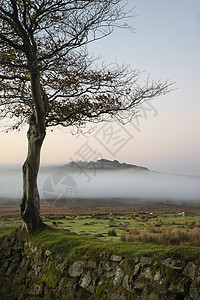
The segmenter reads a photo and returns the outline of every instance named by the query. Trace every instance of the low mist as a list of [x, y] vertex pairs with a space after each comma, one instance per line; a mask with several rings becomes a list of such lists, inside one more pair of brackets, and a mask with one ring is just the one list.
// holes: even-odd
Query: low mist
[[[62, 167], [46, 166], [42, 166], [39, 175], [38, 182], [41, 199], [76, 198], [133, 198], [154, 199], [161, 200], [165, 199], [176, 200], [200, 200], [200, 176], [173, 175], [149, 171], [135, 171], [134, 169], [110, 171], [83, 170], [78, 172], [67, 170]], [[0, 199], [6, 198], [15, 199], [20, 199], [22, 195], [22, 177], [21, 166], [17, 165], [11, 166], [0, 166]]]

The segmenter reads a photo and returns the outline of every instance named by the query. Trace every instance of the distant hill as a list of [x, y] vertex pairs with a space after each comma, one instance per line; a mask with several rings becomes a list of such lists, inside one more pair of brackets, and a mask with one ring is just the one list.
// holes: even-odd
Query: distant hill
[[78, 170], [82, 169], [93, 170], [116, 170], [131, 169], [138, 170], [149, 171], [149, 169], [145, 167], [130, 164], [122, 163], [118, 162], [120, 161], [115, 160], [113, 161], [105, 159], [99, 159], [101, 160], [86, 162], [82, 161], [72, 162], [63, 166], [63, 168], [68, 168], [71, 170]]

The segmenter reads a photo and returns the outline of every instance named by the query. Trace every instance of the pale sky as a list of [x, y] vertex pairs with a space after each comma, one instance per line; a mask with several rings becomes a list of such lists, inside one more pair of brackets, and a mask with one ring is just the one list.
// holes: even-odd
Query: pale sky
[[[151, 79], [170, 79], [176, 82], [176, 90], [151, 102], [151, 105], [145, 104], [141, 109], [141, 116], [130, 124], [123, 127], [117, 123], [101, 123], [88, 137], [71, 135], [70, 129], [64, 130], [48, 131], [46, 139], [43, 146], [41, 159], [42, 163], [64, 163], [73, 160], [95, 160], [103, 157], [112, 160], [116, 159], [120, 161], [148, 167], [152, 170], [176, 173], [200, 174], [200, 94], [199, 90], [200, 82], [200, 0], [128, 0], [128, 5], [135, 8], [135, 13], [137, 17], [129, 21], [135, 29], [135, 33], [118, 29], [110, 36], [90, 46], [90, 50], [97, 56], [100, 54], [105, 62], [110, 63], [116, 61], [130, 65], [134, 69], [146, 70], [146, 77], [149, 73]], [[26, 137], [26, 128], [19, 133], [1, 133], [0, 163], [18, 163], [22, 164], [26, 157], [27, 148]]]

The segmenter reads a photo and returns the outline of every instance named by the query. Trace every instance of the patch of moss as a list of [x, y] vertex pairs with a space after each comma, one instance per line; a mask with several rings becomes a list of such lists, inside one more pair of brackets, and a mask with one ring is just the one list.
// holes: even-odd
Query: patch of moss
[[168, 281], [168, 279], [173, 277], [174, 276], [174, 272], [173, 269], [170, 268], [166, 266], [161, 266], [159, 269], [161, 276], [162, 277], [166, 278]]
[[183, 261], [188, 262], [191, 260], [195, 263], [200, 264], [200, 247], [184, 246], [175, 246], [177, 247], [172, 247], [168, 254], [171, 258], [177, 259], [180, 260], [185, 260]]
[[44, 274], [42, 277], [42, 282], [45, 282], [47, 286], [51, 288], [55, 288], [57, 286], [58, 282], [57, 276], [53, 274]]
[[95, 300], [101, 300], [102, 298], [103, 293], [104, 295], [106, 288], [107, 290], [107, 284], [104, 282], [102, 282], [98, 284], [96, 288], [95, 295]]
[[47, 300], [51, 300], [55, 299], [52, 293], [49, 289], [45, 289], [44, 298], [42, 299]]

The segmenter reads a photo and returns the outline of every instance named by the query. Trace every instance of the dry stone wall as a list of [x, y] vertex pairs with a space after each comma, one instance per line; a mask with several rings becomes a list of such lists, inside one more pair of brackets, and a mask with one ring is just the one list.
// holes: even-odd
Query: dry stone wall
[[55, 253], [50, 249], [44, 248], [40, 248], [31, 242], [21, 241], [14, 235], [4, 240], [0, 247], [0, 299], [3, 300], [15, 299], [19, 300], [30, 299], [44, 299], [48, 300], [59, 299], [102, 299], [119, 300], [139, 299], [143, 300], [172, 299], [195, 300], [200, 299], [200, 269], [198, 265], [191, 261], [185, 261], [176, 259], [146, 256], [139, 257], [135, 256], [130, 257], [102, 251], [91, 254], [87, 253], [78, 253], [73, 255], [65, 256]]

